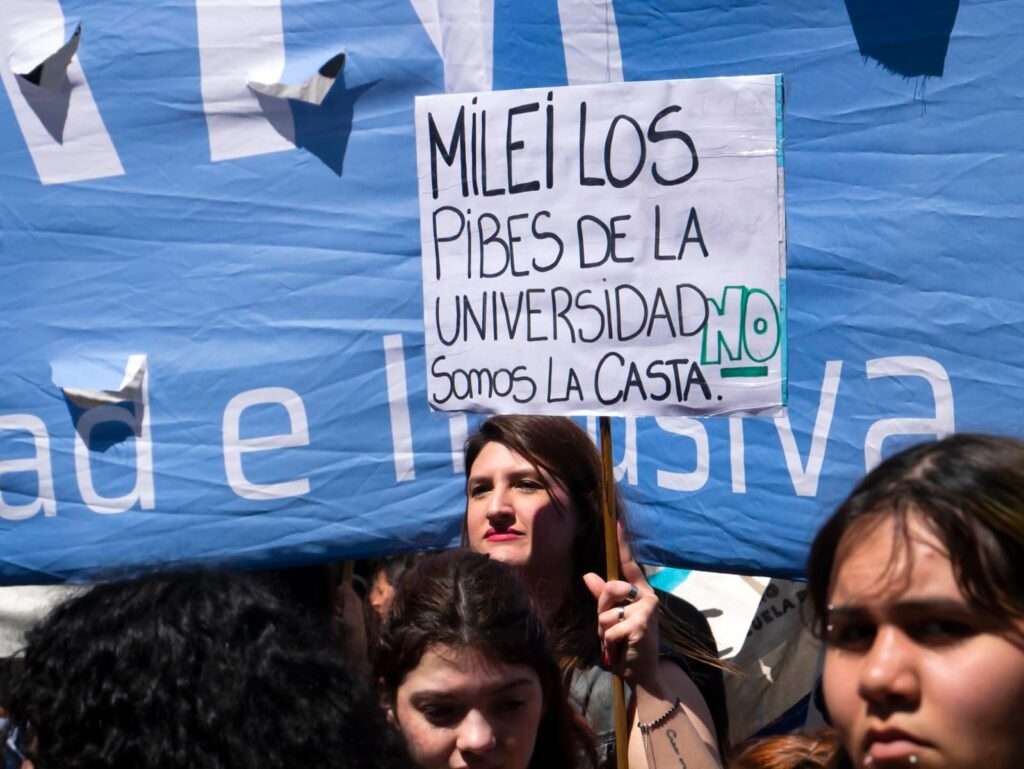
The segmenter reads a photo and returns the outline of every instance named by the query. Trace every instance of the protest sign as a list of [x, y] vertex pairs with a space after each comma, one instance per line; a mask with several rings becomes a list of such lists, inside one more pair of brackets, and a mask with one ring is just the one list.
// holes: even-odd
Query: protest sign
[[650, 82], [419, 97], [416, 110], [428, 396], [434, 409], [513, 413], [693, 414], [779, 413], [785, 394], [784, 225], [780, 146], [781, 77], [762, 76]]

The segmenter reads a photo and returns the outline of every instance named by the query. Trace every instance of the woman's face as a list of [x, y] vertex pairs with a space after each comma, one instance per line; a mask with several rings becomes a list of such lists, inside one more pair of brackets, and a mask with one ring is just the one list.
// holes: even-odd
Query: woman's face
[[[472, 464], [467, 481], [467, 528], [469, 548], [516, 567], [548, 575], [566, 570], [571, 565], [573, 545], [578, 526], [577, 517], [565, 488], [556, 480], [542, 474], [528, 460], [499, 443], [492, 442], [485, 445]], [[545, 480], [552, 491], [546, 491]]]
[[407, 675], [397, 691], [389, 716], [401, 729], [414, 760], [422, 769], [525, 769], [529, 765], [544, 707], [541, 685], [536, 670], [526, 665], [513, 665], [491, 662], [473, 650], [432, 645], [423, 655], [418, 666]]
[[856, 537], [840, 562], [832, 584], [823, 685], [828, 709], [855, 766], [966, 769], [1007, 769], [1020, 766], [1024, 756], [1024, 730], [1020, 713], [1024, 702], [1024, 649], [1021, 645], [1024, 621], [1016, 620], [1011, 628], [1000, 626], [968, 603], [956, 582], [948, 555], [938, 539], [916, 515], [908, 521], [908, 542], [895, 541], [891, 517], [846, 535]]
[[389, 610], [394, 597], [395, 589], [389, 580], [386, 570], [382, 568], [376, 574], [370, 589], [368, 598], [371, 607], [379, 620], [383, 621]]

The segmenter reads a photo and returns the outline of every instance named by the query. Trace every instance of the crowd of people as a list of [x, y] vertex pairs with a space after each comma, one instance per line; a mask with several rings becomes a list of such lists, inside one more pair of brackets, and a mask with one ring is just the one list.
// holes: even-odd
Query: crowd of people
[[[5, 762], [16, 769], [347, 767], [638, 769], [913, 767], [942, 769], [1010, 769], [1024, 764], [1024, 735], [1019, 714], [1024, 703], [1024, 441], [965, 434], [920, 444], [889, 458], [866, 476], [817, 533], [807, 564], [811, 619], [826, 647], [821, 687], [832, 728], [807, 735], [781, 735], [730, 745], [721, 671], [707, 621], [693, 607], [650, 586], [627, 541], [628, 517], [618, 534], [619, 579], [606, 572], [600, 460], [591, 438], [570, 419], [497, 415], [484, 423], [465, 445], [466, 501], [461, 548], [443, 553], [396, 557], [377, 564], [361, 594], [340, 568], [320, 567], [258, 574], [167, 570], [98, 585], [67, 602], [29, 632], [18, 668], [3, 693]], [[624, 682], [626, 743], [616, 744], [615, 677]]]

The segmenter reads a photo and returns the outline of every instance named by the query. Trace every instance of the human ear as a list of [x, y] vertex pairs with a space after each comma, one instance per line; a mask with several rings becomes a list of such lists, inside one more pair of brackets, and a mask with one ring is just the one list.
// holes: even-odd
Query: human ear
[[396, 728], [399, 726], [392, 697], [387, 693], [383, 685], [383, 681], [378, 681], [378, 689], [381, 693], [380, 695], [379, 704], [384, 714], [389, 725]]

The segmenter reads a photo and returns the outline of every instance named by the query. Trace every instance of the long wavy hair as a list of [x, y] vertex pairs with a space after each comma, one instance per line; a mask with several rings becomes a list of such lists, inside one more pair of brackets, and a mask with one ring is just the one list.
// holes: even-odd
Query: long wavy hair
[[19, 731], [18, 745], [38, 769], [165, 769], [172, 766], [196, 769], [285, 769], [298, 766], [355, 769], [411, 767], [404, 745], [380, 714], [375, 694], [341, 659], [324, 623], [314, 627], [255, 576], [200, 572], [154, 574], [131, 580], [99, 585], [57, 608], [28, 634], [22, 671], [15, 678], [8, 701], [10, 728]]
[[598, 765], [591, 730], [569, 704], [558, 666], [549, 648], [545, 631], [511, 568], [467, 549], [425, 556], [402, 575], [375, 654], [375, 672], [387, 700], [394, 702], [399, 686], [432, 646], [471, 650], [496, 663], [528, 666], [538, 674], [546, 710], [540, 721], [530, 769], [561, 767], [568, 769], [592, 769]]
[[923, 521], [947, 550], [957, 583], [971, 605], [995, 620], [1006, 623], [1012, 618], [1024, 618], [1024, 442], [1014, 438], [972, 434], [956, 434], [941, 440], [921, 444], [890, 457], [865, 476], [819, 531], [811, 548], [808, 564], [808, 586], [816, 631], [822, 636], [828, 621], [828, 602], [836, 570], [865, 527], [891, 518], [896, 534], [891, 563], [896, 564], [899, 553], [909, 546], [909, 524], [911, 516]]

